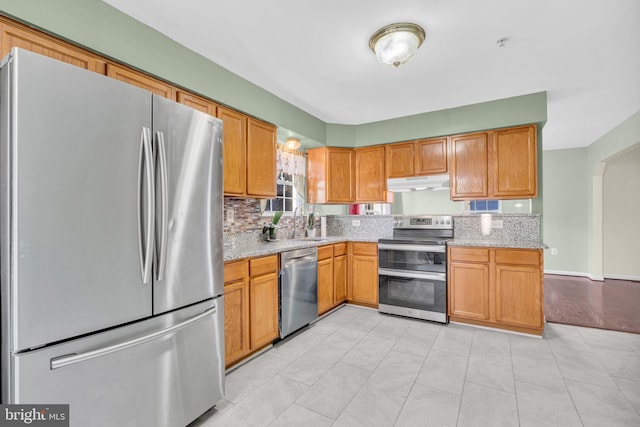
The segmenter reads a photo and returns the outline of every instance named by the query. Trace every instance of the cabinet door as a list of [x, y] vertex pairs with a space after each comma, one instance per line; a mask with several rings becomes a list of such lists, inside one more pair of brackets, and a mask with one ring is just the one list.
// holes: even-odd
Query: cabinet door
[[416, 142], [415, 169], [416, 170], [415, 175], [445, 174], [448, 170], [447, 151], [447, 138], [440, 138], [436, 139], [422, 140]]
[[223, 121], [223, 143], [224, 195], [242, 195], [246, 193], [246, 116], [233, 110], [222, 107], [218, 107], [217, 112], [217, 117]]
[[332, 203], [349, 203], [354, 201], [354, 167], [354, 153], [352, 149], [331, 148], [327, 148], [326, 157], [326, 162], [327, 202]]
[[250, 345], [251, 349], [256, 349], [261, 347], [270, 343], [279, 336], [278, 323], [278, 279], [277, 274], [274, 273], [250, 279]]
[[486, 198], [488, 195], [488, 135], [485, 133], [476, 134], [462, 135], [451, 137], [451, 152], [450, 189], [451, 199], [459, 200], [479, 198]]
[[318, 262], [318, 314], [322, 314], [332, 308], [334, 303], [333, 274], [333, 258], [327, 258], [329, 259], [322, 260]]
[[347, 300], [347, 255], [341, 255], [335, 257], [333, 260], [334, 277], [333, 275], [334, 283], [334, 304], [337, 305]]
[[386, 152], [385, 151], [386, 173], [387, 178], [393, 178], [410, 177], [415, 175], [414, 170], [414, 165], [418, 163], [415, 161], [414, 150], [415, 145], [414, 142], [406, 142], [404, 143], [389, 144], [385, 146]]
[[352, 255], [351, 287], [350, 292], [351, 296], [350, 300], [372, 306], [377, 306], [378, 302], [378, 264], [377, 257], [360, 255]]
[[276, 197], [276, 144], [275, 129], [273, 126], [248, 118], [247, 123], [247, 195], [264, 198], [272, 198]]
[[177, 101], [182, 104], [186, 105], [194, 109], [205, 113], [215, 117], [216, 115], [216, 109], [217, 105], [213, 102], [207, 99], [182, 91], [177, 91]]
[[489, 264], [477, 264], [457, 263], [451, 262], [449, 270], [449, 284], [448, 288], [449, 296], [449, 315], [481, 320], [489, 320], [490, 316], [489, 305]]
[[34, 31], [24, 29], [5, 23], [0, 23], [0, 52], [0, 57], [6, 56], [14, 46], [37, 53], [86, 69], [105, 75], [105, 61], [102, 59], [78, 48]]
[[542, 289], [542, 276], [540, 267], [496, 265], [495, 293], [496, 303], [496, 321], [512, 325], [539, 328], [543, 328]]
[[112, 63], [107, 63], [107, 75], [112, 78], [141, 88], [168, 99], [175, 100], [175, 88], [159, 80], [150, 77], [141, 73], [120, 66]]
[[537, 196], [537, 159], [536, 136], [536, 126], [529, 126], [495, 131], [493, 134], [491, 160], [493, 183], [493, 195], [497, 198], [531, 198]]
[[241, 359], [250, 352], [249, 319], [249, 288], [247, 279], [241, 280], [224, 285], [224, 313], [225, 335], [225, 366], [228, 367], [237, 361]]
[[384, 146], [376, 146], [374, 147], [358, 148], [355, 150], [356, 162], [356, 196], [355, 198], [357, 202], [386, 202], [385, 192], [386, 188], [385, 163], [385, 151]]

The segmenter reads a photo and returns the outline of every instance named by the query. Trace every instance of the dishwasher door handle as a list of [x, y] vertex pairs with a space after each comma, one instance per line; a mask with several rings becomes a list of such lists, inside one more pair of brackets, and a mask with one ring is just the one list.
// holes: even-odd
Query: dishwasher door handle
[[313, 263], [317, 262], [317, 260], [315, 256], [305, 256], [301, 257], [293, 258], [286, 260], [283, 264], [284, 268], [286, 268], [289, 266], [297, 264], [309, 262], [309, 263]]

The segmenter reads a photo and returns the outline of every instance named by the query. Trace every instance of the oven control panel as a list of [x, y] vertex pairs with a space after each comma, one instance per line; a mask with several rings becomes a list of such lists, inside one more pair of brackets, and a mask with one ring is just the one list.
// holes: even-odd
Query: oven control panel
[[443, 215], [435, 216], [400, 216], [394, 217], [393, 226], [395, 228], [404, 228], [409, 229], [413, 228], [418, 229], [453, 229], [453, 220], [452, 216]]

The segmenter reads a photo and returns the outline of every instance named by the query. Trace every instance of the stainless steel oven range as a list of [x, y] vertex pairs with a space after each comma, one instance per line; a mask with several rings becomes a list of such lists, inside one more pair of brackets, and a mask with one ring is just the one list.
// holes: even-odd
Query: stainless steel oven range
[[379, 307], [380, 312], [447, 323], [447, 280], [446, 269], [447, 265], [446, 242], [453, 238], [453, 220], [451, 216], [402, 216], [394, 217], [393, 239], [380, 239], [378, 247]]

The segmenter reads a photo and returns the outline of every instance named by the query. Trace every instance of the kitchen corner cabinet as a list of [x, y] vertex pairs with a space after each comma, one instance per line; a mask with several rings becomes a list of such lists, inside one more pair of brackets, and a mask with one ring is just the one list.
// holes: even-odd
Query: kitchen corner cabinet
[[173, 86], [144, 74], [122, 66], [111, 63], [107, 63], [106, 72], [107, 70], [107, 76], [143, 89], [151, 92], [156, 95], [173, 100], [176, 100], [176, 90]]
[[348, 287], [347, 298], [349, 302], [367, 306], [374, 308], [378, 308], [378, 262], [377, 243], [353, 242], [349, 244], [349, 264]]
[[223, 121], [224, 130], [223, 143], [224, 183], [224, 195], [234, 197], [273, 198], [276, 194], [276, 154], [275, 127], [266, 123], [261, 122], [229, 108], [217, 106], [217, 117]]
[[106, 63], [103, 59], [87, 51], [78, 48], [62, 41], [46, 35], [36, 30], [0, 20], [0, 56], [3, 57], [7, 55], [14, 46], [37, 53], [104, 75]]
[[372, 147], [355, 148], [355, 181], [356, 187], [355, 200], [359, 203], [382, 203], [386, 202], [386, 183], [385, 160], [385, 146], [372, 146]]
[[321, 315], [345, 302], [347, 298], [347, 243], [336, 243], [338, 244], [321, 246], [318, 249], [318, 314]]
[[278, 325], [278, 306], [277, 255], [246, 260], [246, 259], [225, 263], [224, 268], [224, 302], [225, 336], [225, 366], [229, 367], [253, 352], [270, 343], [279, 336]]
[[321, 147], [307, 150], [307, 203], [352, 203], [355, 199], [355, 183], [354, 179], [355, 157], [353, 149], [347, 148]]
[[543, 298], [543, 280], [542, 251], [534, 249], [481, 248], [477, 247], [450, 247], [448, 257], [448, 312], [450, 320], [538, 335], [542, 334], [544, 323]]
[[480, 133], [458, 135], [450, 138], [450, 192], [452, 200], [537, 198], [537, 145], [535, 124], [521, 127], [502, 129]]

